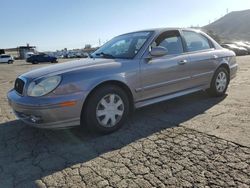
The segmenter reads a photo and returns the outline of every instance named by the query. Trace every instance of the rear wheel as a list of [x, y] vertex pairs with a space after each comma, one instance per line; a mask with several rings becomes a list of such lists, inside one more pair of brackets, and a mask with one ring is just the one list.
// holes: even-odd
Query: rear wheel
[[9, 60], [8, 63], [9, 64], [13, 64], [13, 60]]
[[38, 62], [37, 61], [33, 61], [32, 64], [38, 64]]
[[222, 67], [220, 67], [215, 73], [213, 77], [212, 81], [210, 85], [210, 87], [207, 91], [210, 95], [215, 97], [219, 97], [224, 95], [227, 89], [229, 82], [229, 74], [226, 68]]
[[121, 88], [114, 85], [106, 85], [94, 91], [89, 98], [86, 104], [82, 117], [83, 123], [85, 123], [89, 129], [100, 132], [105, 133], [110, 133], [120, 128], [124, 123], [128, 116], [129, 112], [129, 100], [125, 92]]

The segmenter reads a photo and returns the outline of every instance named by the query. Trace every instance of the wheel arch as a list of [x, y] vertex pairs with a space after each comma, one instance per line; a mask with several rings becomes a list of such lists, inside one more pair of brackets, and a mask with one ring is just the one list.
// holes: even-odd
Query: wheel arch
[[210, 88], [213, 81], [214, 76], [216, 72], [218, 69], [223, 67], [224, 68], [228, 71], [229, 77], [229, 83], [230, 81], [230, 70], [229, 65], [225, 62], [223, 63], [221, 63], [215, 70], [211, 78], [209, 86]]
[[134, 98], [131, 90], [128, 85], [123, 82], [119, 80], [106, 80], [108, 81], [104, 81], [98, 84], [94, 87], [91, 90], [87, 95], [84, 101], [81, 112], [81, 122], [82, 120], [82, 116], [86, 107], [86, 105], [91, 95], [98, 89], [105, 86], [106, 85], [112, 85], [117, 86], [124, 90], [127, 94], [129, 101], [130, 112], [134, 110]]
[[228, 71], [229, 77], [230, 75], [230, 69], [228, 64], [227, 63], [223, 63], [215, 70], [217, 70], [222, 67], [226, 69]]

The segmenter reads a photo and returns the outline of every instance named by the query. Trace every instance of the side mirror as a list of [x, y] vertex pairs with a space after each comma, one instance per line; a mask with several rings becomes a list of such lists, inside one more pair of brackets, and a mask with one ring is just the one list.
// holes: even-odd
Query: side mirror
[[168, 54], [168, 50], [164, 47], [160, 46], [156, 46], [158, 47], [153, 47], [150, 52], [150, 55], [154, 57], [158, 57], [163, 56]]

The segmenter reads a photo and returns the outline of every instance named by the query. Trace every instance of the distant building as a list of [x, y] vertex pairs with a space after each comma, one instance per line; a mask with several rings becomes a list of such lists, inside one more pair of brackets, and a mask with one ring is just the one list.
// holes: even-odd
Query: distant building
[[35, 53], [36, 51], [36, 47], [35, 46], [31, 46], [27, 45], [28, 46], [22, 46], [18, 47], [19, 57], [21, 59], [25, 59], [26, 55], [26, 53], [32, 52]]
[[90, 48], [85, 48], [84, 47], [83, 52], [89, 53], [88, 54], [92, 53], [98, 49], [100, 47], [92, 47]]
[[20, 46], [16, 48], [12, 48], [4, 49], [5, 53], [11, 55], [16, 58], [19, 59], [25, 59], [26, 53], [32, 52], [35, 53], [36, 51], [36, 47], [34, 46], [29, 46], [29, 44], [26, 45], [28, 46]]

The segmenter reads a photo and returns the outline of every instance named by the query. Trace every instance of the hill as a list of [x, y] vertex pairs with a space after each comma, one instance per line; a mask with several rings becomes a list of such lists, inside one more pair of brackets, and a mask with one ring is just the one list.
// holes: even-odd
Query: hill
[[250, 8], [249, 10], [239, 11], [235, 11], [230, 13], [210, 24], [203, 27], [203, 30], [211, 31], [217, 35], [224, 41], [243, 40], [250, 41]]

